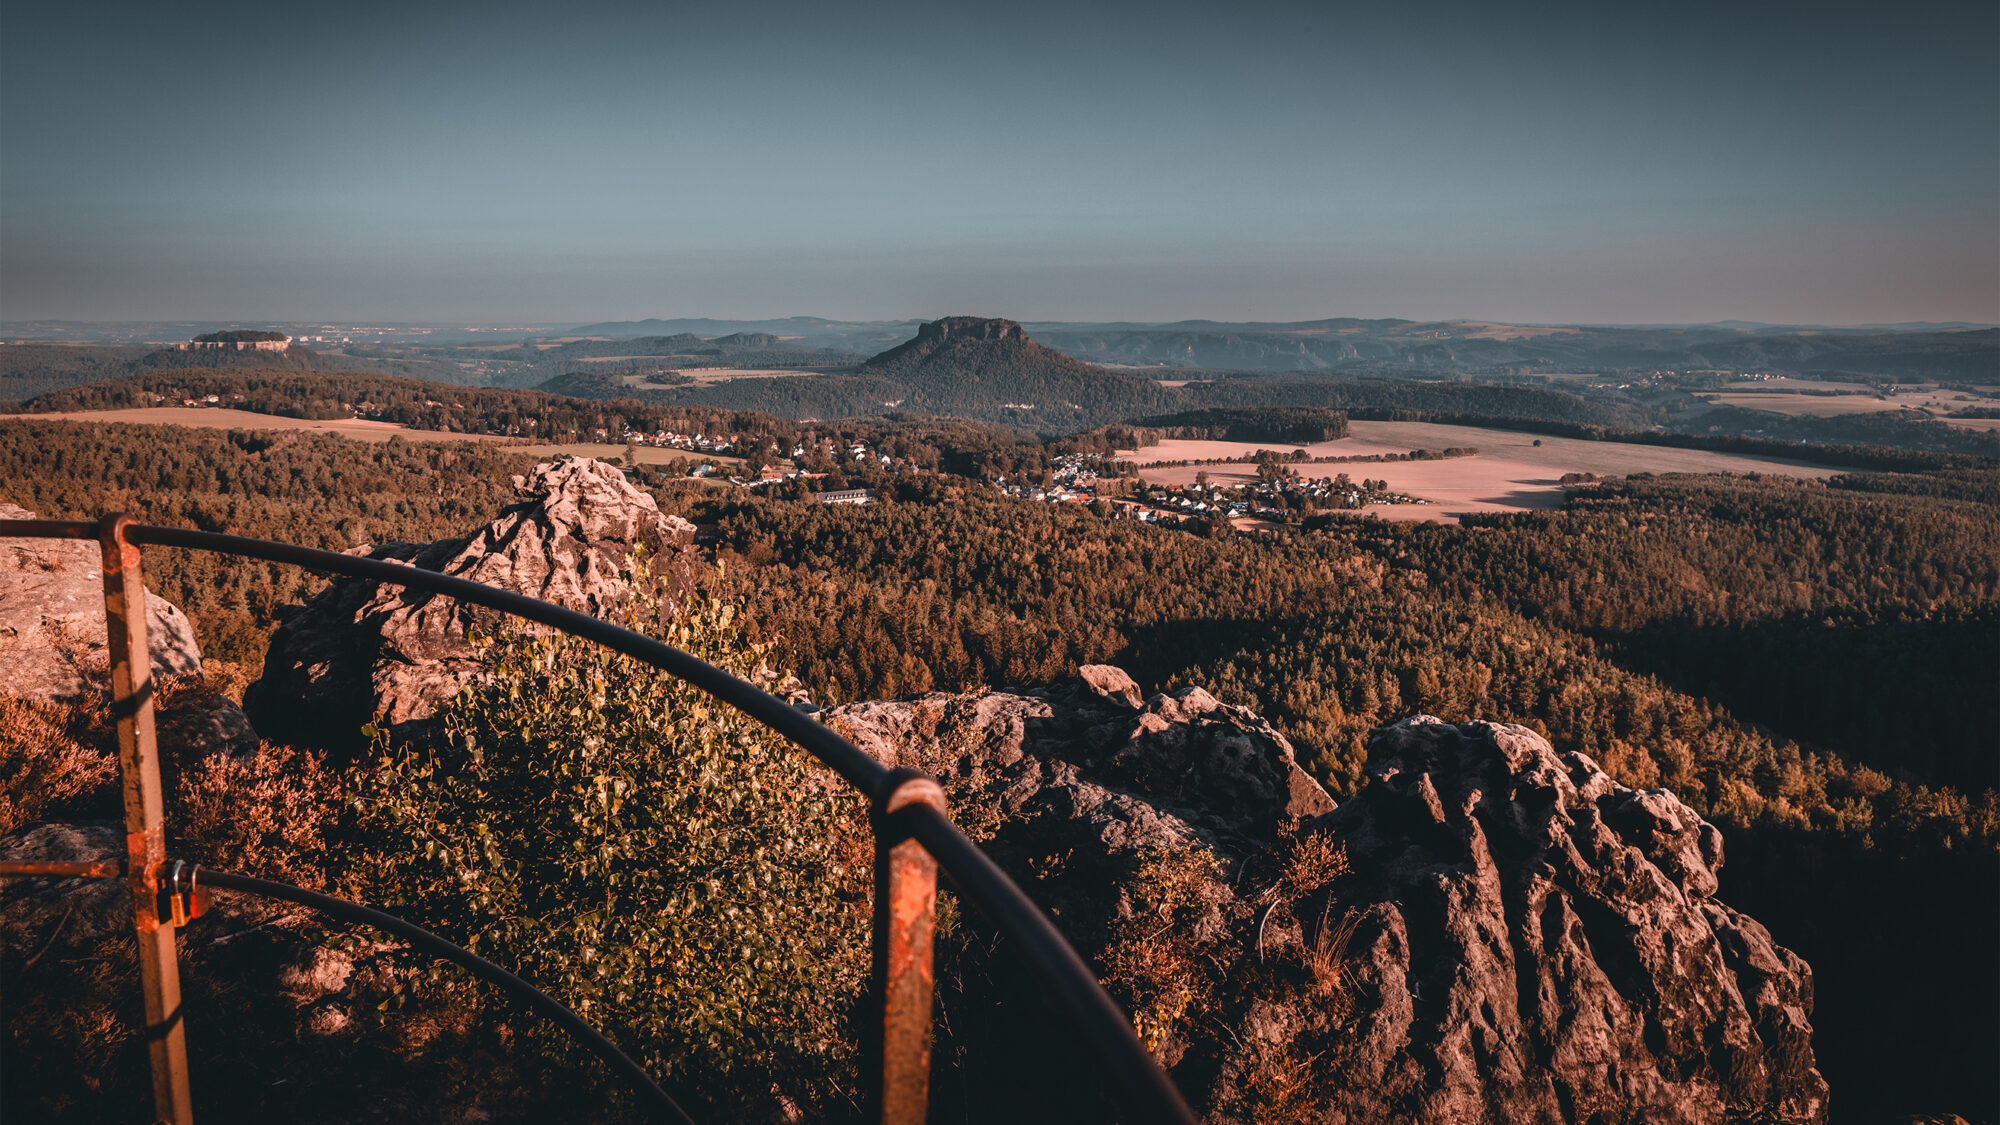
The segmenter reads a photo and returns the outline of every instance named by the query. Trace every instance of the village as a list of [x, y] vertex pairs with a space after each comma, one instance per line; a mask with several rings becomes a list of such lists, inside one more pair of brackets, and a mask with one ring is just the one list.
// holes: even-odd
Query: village
[[[1201, 472], [1194, 483], [1183, 485], [1149, 484], [1132, 473], [1131, 465], [1094, 452], [1059, 454], [1037, 478], [997, 476], [987, 483], [1000, 493], [1024, 502], [1084, 507], [1101, 516], [1167, 525], [1228, 523], [1242, 530], [1268, 529], [1273, 525], [1295, 525], [1310, 515], [1382, 504], [1424, 504], [1428, 501], [1392, 491], [1384, 480], [1353, 481], [1343, 472], [1331, 478], [1305, 478], [1289, 467], [1253, 484], [1218, 484]], [[872, 448], [864, 438], [841, 441], [823, 437], [810, 449], [796, 444], [790, 451], [791, 465], [765, 464], [753, 475], [722, 476], [714, 463], [692, 465], [687, 475], [715, 479], [752, 491], [795, 482], [826, 504], [867, 504], [880, 498], [877, 488], [824, 488], [820, 483], [833, 474], [800, 467], [807, 463], [823, 464], [842, 475], [932, 475], [934, 470]], [[656, 434], [650, 442], [721, 453], [735, 448], [738, 438]], [[628, 444], [643, 444], [645, 435], [627, 434]], [[763, 452], [774, 455], [780, 452], [774, 444]]]

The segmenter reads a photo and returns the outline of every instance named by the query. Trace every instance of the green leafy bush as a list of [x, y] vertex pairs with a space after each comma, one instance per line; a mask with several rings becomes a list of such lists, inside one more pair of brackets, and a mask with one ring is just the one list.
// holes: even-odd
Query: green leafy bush
[[[796, 1113], [839, 1116], [852, 1108], [857, 1050], [849, 1013], [865, 987], [868, 953], [868, 832], [863, 801], [784, 739], [672, 677], [577, 639], [514, 631], [485, 641], [491, 675], [441, 710], [440, 730], [426, 742], [399, 746], [376, 734], [376, 759], [357, 769], [355, 812], [371, 856], [355, 869], [353, 891], [520, 972], [597, 1024], [671, 1087], [728, 1120], [750, 1120]], [[743, 676], [755, 673], [765, 652], [740, 638], [732, 607], [697, 595], [668, 615], [643, 594], [630, 613], [670, 643]], [[559, 1059], [573, 1048], [547, 1029], [544, 1048]]]

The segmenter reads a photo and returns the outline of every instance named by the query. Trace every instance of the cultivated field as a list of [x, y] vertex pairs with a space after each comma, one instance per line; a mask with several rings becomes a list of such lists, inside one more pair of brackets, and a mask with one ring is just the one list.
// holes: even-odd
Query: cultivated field
[[394, 423], [355, 419], [305, 420], [223, 408], [155, 407], [89, 411], [43, 413], [18, 416], [42, 419], [176, 425], [201, 428], [298, 431], [332, 433], [364, 441], [381, 442], [397, 436], [409, 441], [515, 441], [519, 439], [409, 429]]
[[[16, 415], [20, 417], [81, 421], [177, 425], [203, 428], [293, 431], [331, 433], [364, 441], [381, 442], [396, 436], [408, 441], [480, 441], [518, 447], [523, 454], [550, 457], [567, 454], [603, 459], [622, 458], [627, 453], [624, 444], [594, 443], [539, 444], [519, 437], [461, 434], [405, 428], [394, 423], [353, 419], [331, 420], [304, 420], [237, 410], [212, 408], [160, 407]], [[638, 464], [666, 464], [678, 459], [713, 463], [725, 468], [742, 465], [740, 458], [670, 448], [639, 446], [635, 451]]]
[[[1789, 460], [1704, 451], [1542, 436], [1504, 430], [1425, 423], [1351, 421], [1349, 438], [1304, 446], [1313, 456], [1350, 456], [1475, 446], [1479, 454], [1449, 460], [1295, 465], [1302, 477], [1331, 478], [1344, 472], [1354, 479], [1385, 479], [1392, 490], [1433, 501], [1425, 505], [1377, 505], [1367, 509], [1383, 518], [1453, 522], [1457, 514], [1552, 509], [1562, 504], [1561, 476], [1574, 472], [1616, 477], [1641, 472], [1663, 473], [1754, 472], [1818, 478], [1846, 471]], [[1141, 462], [1247, 456], [1273, 443], [1175, 440], [1118, 455]], [[1217, 484], [1255, 483], [1254, 465], [1212, 465], [1140, 470], [1142, 478], [1160, 484], [1189, 484], [1203, 470]]]
[[1733, 391], [1701, 396], [1722, 405], [1798, 416], [1827, 417], [1908, 409], [1926, 411], [1940, 415], [1969, 406], [1996, 405], [1996, 400], [1956, 391], [1927, 388], [1881, 396], [1869, 394], [1818, 395], [1775, 393], [1757, 391]]
[[[798, 368], [758, 369], [710, 367], [704, 368], [681, 367], [668, 369], [692, 379], [695, 383], [703, 385], [753, 378], [772, 378], [824, 374], [824, 371]], [[641, 373], [619, 375], [616, 380], [622, 385], [642, 389], [652, 385], [656, 389], [668, 389], [645, 383], [646, 375]], [[583, 362], [607, 362], [630, 359], [650, 359], [659, 357], [603, 357], [588, 359]]]

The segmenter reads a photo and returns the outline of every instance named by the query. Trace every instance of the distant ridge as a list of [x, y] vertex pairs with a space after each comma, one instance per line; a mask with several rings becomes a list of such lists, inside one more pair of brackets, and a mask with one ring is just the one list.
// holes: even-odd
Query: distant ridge
[[688, 334], [709, 337], [756, 333], [780, 336], [821, 335], [829, 332], [843, 334], [866, 329], [905, 330], [919, 322], [912, 320], [869, 321], [844, 321], [821, 317], [796, 316], [783, 318], [736, 320], [709, 318], [652, 318], [636, 321], [598, 322], [564, 330], [562, 336], [599, 336], [615, 338]]

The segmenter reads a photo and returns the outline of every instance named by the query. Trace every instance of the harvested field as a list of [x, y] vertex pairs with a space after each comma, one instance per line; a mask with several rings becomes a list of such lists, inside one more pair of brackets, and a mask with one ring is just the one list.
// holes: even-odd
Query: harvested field
[[468, 441], [511, 442], [519, 439], [410, 429], [394, 423], [356, 419], [305, 420], [223, 408], [158, 407], [31, 414], [19, 417], [109, 423], [113, 422], [176, 425], [200, 428], [299, 431], [337, 434], [363, 441], [381, 442], [397, 436], [409, 441]]
[[[690, 378], [700, 385], [725, 382], [741, 379], [790, 377], [825, 374], [825, 371], [795, 368], [767, 369], [674, 367], [666, 369]], [[645, 375], [641, 374], [620, 375], [617, 380], [625, 386], [646, 387]], [[655, 359], [659, 357], [604, 357], [603, 363], [615, 359]]]
[[[162, 407], [79, 412], [64, 412], [16, 416], [62, 420], [177, 425], [203, 428], [294, 431], [336, 434], [362, 441], [381, 442], [396, 436], [409, 441], [476, 441], [515, 446], [524, 455], [543, 457], [571, 454], [602, 459], [622, 458], [627, 451], [623, 444], [597, 443], [538, 444], [518, 437], [461, 434], [412, 429], [386, 422], [351, 419], [333, 420], [303, 420], [230, 409], [210, 408]], [[742, 459], [669, 448], [638, 446], [636, 459], [639, 464], [666, 464], [678, 459], [711, 462], [724, 467], [740, 466]]]
[[1963, 392], [1932, 389], [1881, 396], [1870, 394], [1818, 395], [1758, 392], [1754, 391], [1728, 392], [1705, 396], [1720, 405], [1798, 416], [1827, 417], [1901, 410], [1925, 410], [1939, 415], [1970, 406], [1995, 404], [1995, 400], [1980, 398]]
[[[1313, 456], [1350, 456], [1476, 446], [1479, 454], [1447, 460], [1295, 465], [1302, 477], [1331, 478], [1343, 472], [1355, 479], [1385, 479], [1392, 490], [1433, 501], [1426, 505], [1373, 506], [1366, 510], [1390, 519], [1447, 520], [1462, 513], [1546, 510], [1561, 506], [1563, 492], [1560, 479], [1566, 472], [1618, 476], [1641, 472], [1665, 473], [1758, 472], [1814, 478], [1834, 475], [1845, 470], [1794, 461], [1697, 450], [1541, 436], [1513, 431], [1423, 423], [1355, 421], [1348, 438], [1305, 446]], [[1177, 440], [1118, 455], [1141, 461], [1206, 459], [1252, 455], [1261, 443]], [[1160, 484], [1190, 484], [1202, 470], [1217, 484], [1255, 483], [1255, 466], [1239, 464], [1140, 470], [1143, 479]]]

